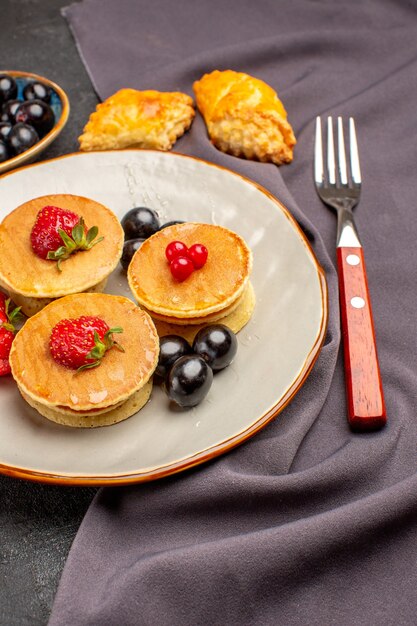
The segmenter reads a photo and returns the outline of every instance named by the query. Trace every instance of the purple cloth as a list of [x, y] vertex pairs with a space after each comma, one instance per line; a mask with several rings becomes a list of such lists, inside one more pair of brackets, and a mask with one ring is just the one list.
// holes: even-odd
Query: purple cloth
[[[254, 74], [276, 88], [287, 109], [298, 140], [293, 164], [280, 168], [223, 155], [210, 145], [202, 119], [198, 114], [190, 131], [176, 144], [174, 149], [222, 164], [261, 183], [285, 203], [305, 229], [329, 280], [330, 318], [326, 342], [307, 382], [282, 414], [250, 441], [221, 458], [182, 474], [145, 485], [100, 490], [86, 516], [68, 556], [49, 625], [235, 625], [415, 625], [417, 618], [417, 474], [417, 374], [416, 289], [417, 242], [417, 4], [404, 0], [297, 1], [263, 0], [152, 0], [87, 0], [64, 11], [98, 94], [104, 99], [119, 88], [182, 90], [192, 95], [192, 82], [209, 70], [230, 68]], [[334, 258], [335, 218], [316, 197], [312, 180], [312, 151], [315, 115], [352, 115], [356, 118], [364, 186], [356, 217], [365, 250], [389, 423], [381, 432], [354, 435], [347, 425]]]

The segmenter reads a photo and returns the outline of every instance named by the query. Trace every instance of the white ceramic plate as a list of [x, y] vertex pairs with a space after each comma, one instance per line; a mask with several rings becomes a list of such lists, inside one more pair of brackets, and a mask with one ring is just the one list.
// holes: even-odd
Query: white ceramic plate
[[[0, 378], [0, 473], [39, 481], [72, 484], [122, 484], [154, 479], [185, 469], [224, 453], [254, 434], [279, 413], [303, 384], [322, 346], [327, 322], [327, 291], [324, 275], [301, 230], [285, 208], [265, 190], [249, 180], [220, 167], [187, 156], [151, 151], [128, 150], [117, 152], [74, 154], [21, 169], [0, 179], [0, 218], [25, 201], [38, 196], [56, 193], [70, 193], [87, 196], [108, 206], [120, 217], [134, 206], [150, 206], [158, 211], [162, 222], [177, 219], [218, 223], [242, 235], [253, 250], [254, 264], [252, 279], [258, 301], [251, 322], [238, 334], [238, 353], [232, 365], [216, 375], [210, 393], [200, 405], [190, 410], [172, 411], [163, 390], [155, 386], [150, 402], [136, 415], [114, 426], [91, 429], [76, 429], [58, 425], [40, 416], [22, 400], [11, 377]], [[107, 291], [130, 296], [125, 275], [120, 267], [110, 278]]]

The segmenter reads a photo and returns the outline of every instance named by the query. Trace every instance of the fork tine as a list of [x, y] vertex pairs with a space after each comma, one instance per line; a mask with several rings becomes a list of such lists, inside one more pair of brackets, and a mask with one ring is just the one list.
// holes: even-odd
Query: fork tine
[[349, 127], [350, 149], [351, 169], [352, 175], [352, 179], [355, 184], [360, 185], [361, 183], [361, 177], [359, 157], [356, 135], [354, 119], [351, 116], [349, 119]]
[[347, 167], [346, 158], [344, 138], [343, 127], [343, 119], [339, 116], [337, 121], [338, 139], [338, 167], [339, 171], [340, 181], [342, 185], [348, 185], [348, 180]]
[[328, 124], [327, 125], [328, 134], [327, 132], [327, 163], [328, 179], [331, 186], [336, 184], [335, 155], [334, 149], [333, 128], [333, 121], [330, 115], [327, 120]]
[[318, 115], [316, 118], [315, 142], [314, 153], [314, 179], [316, 184], [320, 186], [324, 184], [323, 157], [322, 140], [322, 136], [321, 119]]

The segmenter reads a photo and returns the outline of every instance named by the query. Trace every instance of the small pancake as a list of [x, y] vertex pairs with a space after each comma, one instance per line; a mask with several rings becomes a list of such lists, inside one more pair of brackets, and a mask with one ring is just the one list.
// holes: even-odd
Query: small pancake
[[[12, 300], [16, 305], [21, 307], [21, 311], [28, 317], [33, 316], [41, 310], [48, 304], [54, 300], [54, 298], [36, 298], [26, 297], [16, 293], [10, 292], [10, 296]], [[99, 283], [84, 291], [87, 292], [100, 292], [104, 291], [108, 279], [104, 279]]]
[[[191, 319], [205, 316], [225, 309], [234, 303], [242, 294], [248, 281], [252, 266], [252, 252], [242, 238], [232, 231], [218, 225], [187, 222], [162, 229], [146, 240], [134, 255], [128, 269], [128, 280], [130, 288], [137, 301], [149, 311], [171, 318]], [[165, 254], [166, 245], [175, 240], [180, 240], [188, 246], [198, 243], [203, 244], [208, 250], [208, 258], [206, 263], [201, 269], [195, 270], [184, 282], [178, 282], [172, 275]]]
[[[223, 324], [230, 328], [234, 333], [238, 333], [251, 319], [256, 304], [255, 294], [251, 283], [249, 282], [237, 308], [230, 313], [219, 319], [215, 323]], [[205, 323], [198, 325], [177, 325], [161, 321], [155, 318], [153, 318], [158, 333], [160, 337], [173, 334], [182, 336], [191, 344], [198, 331], [208, 325]]]
[[[37, 298], [54, 298], [85, 291], [103, 280], [115, 269], [121, 256], [124, 239], [123, 230], [117, 217], [111, 210], [99, 203], [87, 198], [66, 194], [58, 194], [35, 198], [21, 205], [6, 216], [0, 226], [0, 283], [8, 291], [28, 297]], [[39, 210], [48, 205], [57, 206], [71, 211], [84, 218], [87, 227], [98, 226], [98, 235], [105, 238], [87, 251], [80, 251], [73, 254], [61, 264], [62, 271], [58, 271], [56, 262], [38, 257], [31, 248], [30, 235]]]
[[[153, 322], [149, 315], [138, 307], [128, 298], [106, 294], [92, 293], [84, 293], [67, 296], [54, 301], [28, 320], [15, 337], [10, 354], [10, 361], [12, 374], [23, 393], [44, 406], [53, 407], [66, 407], [80, 412], [108, 407], [123, 401], [144, 386], [151, 376], [157, 364], [159, 352], [159, 339]], [[106, 353], [100, 365], [96, 368], [77, 371], [63, 366], [55, 362], [50, 353], [49, 342], [52, 329], [60, 320], [68, 318], [77, 318], [83, 315], [99, 316], [111, 327], [121, 326], [124, 332], [114, 337], [124, 349], [124, 353], [114, 348]]]
[[154, 320], [158, 320], [166, 323], [178, 325], [196, 325], [212, 323], [233, 312], [239, 305], [243, 298], [248, 286], [246, 284], [245, 290], [239, 298], [230, 305], [220, 311], [196, 318], [177, 318], [173, 316], [166, 316], [147, 310], [144, 306], [140, 306], [149, 313]]
[[28, 404], [38, 411], [41, 415], [54, 422], [67, 426], [81, 428], [92, 428], [112, 425], [122, 421], [130, 417], [140, 410], [148, 401], [153, 387], [151, 379], [142, 388], [134, 393], [124, 402], [102, 413], [96, 414], [88, 414], [88, 412], [70, 413], [64, 413], [59, 411], [54, 408], [48, 407], [34, 400], [19, 389], [22, 396]]

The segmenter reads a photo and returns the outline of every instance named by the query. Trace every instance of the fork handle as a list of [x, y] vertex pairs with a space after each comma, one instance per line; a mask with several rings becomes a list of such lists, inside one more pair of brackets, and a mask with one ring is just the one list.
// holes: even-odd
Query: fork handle
[[342, 247], [337, 247], [337, 258], [341, 315], [345, 368], [345, 372], [348, 406], [348, 419], [351, 429], [365, 431], [375, 430], [384, 426], [386, 422], [386, 412], [380, 370], [378, 360], [373, 319], [363, 251], [362, 247]]

